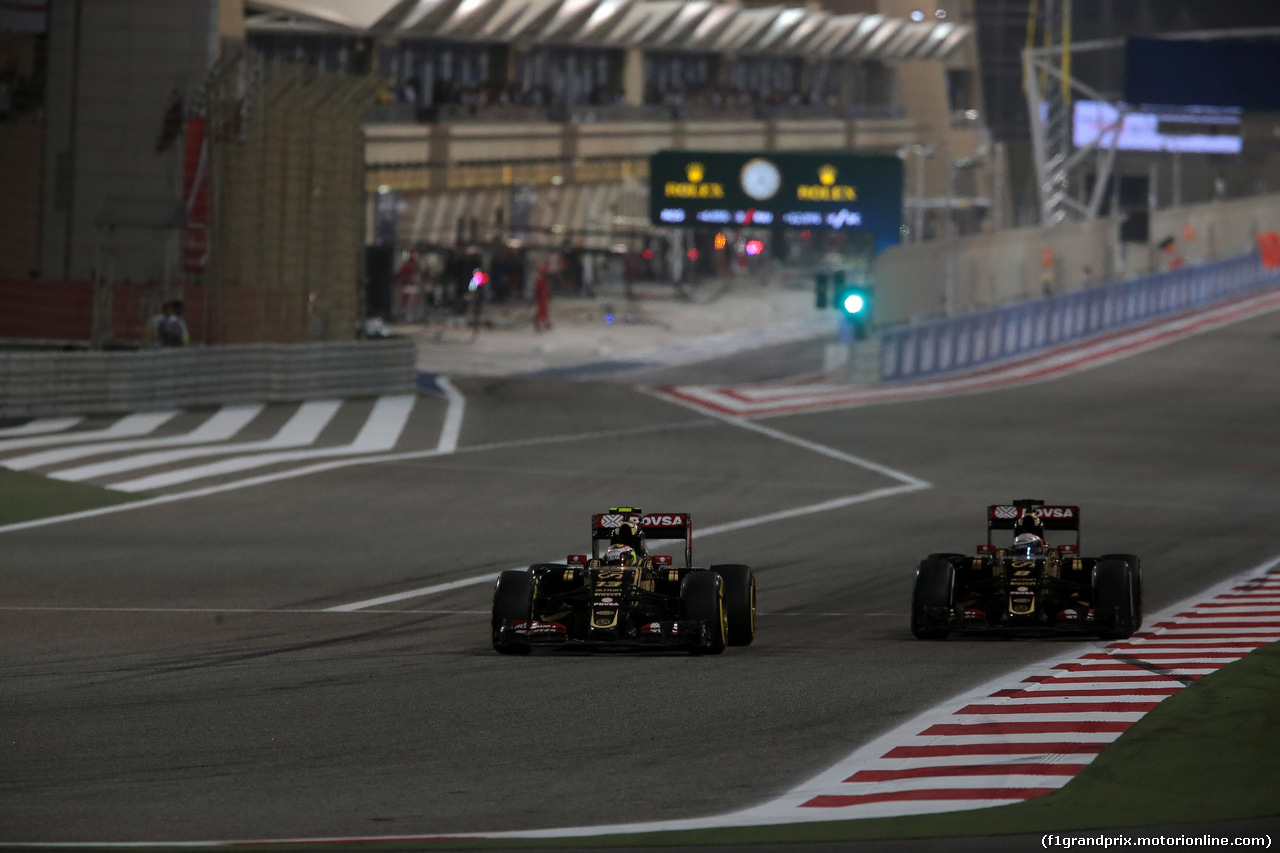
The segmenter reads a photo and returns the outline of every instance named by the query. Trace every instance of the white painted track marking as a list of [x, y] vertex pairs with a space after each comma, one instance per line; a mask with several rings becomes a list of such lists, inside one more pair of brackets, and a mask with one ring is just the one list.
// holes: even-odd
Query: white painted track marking
[[116, 438], [126, 438], [149, 434], [178, 415], [178, 410], [137, 413], [127, 415], [106, 428], [66, 434], [62, 433], [55, 435], [40, 435], [0, 440], [0, 452], [4, 452], [29, 447], [35, 447], [74, 442], [88, 442]]
[[441, 375], [436, 378], [437, 385], [443, 390], [448, 400], [448, 405], [439, 441], [436, 449], [438, 453], [444, 454], [453, 453], [457, 448], [465, 410], [465, 398], [446, 376]]
[[[921, 489], [929, 486], [906, 485], [876, 490], [821, 503], [709, 527], [694, 533], [695, 540], [723, 533], [839, 508]], [[496, 581], [500, 573], [494, 572], [458, 580], [410, 590], [328, 608], [326, 612], [349, 612], [422, 597], [466, 587]], [[511, 567], [513, 571], [526, 569], [529, 565]], [[557, 557], [544, 562], [557, 562], [561, 558]]]
[[309, 446], [313, 443], [338, 412], [342, 404], [340, 400], [318, 400], [303, 403], [273, 437], [265, 440], [206, 447], [193, 447], [140, 454], [104, 462], [51, 472], [48, 476], [67, 481], [79, 481], [196, 458]]
[[[436, 450], [424, 450], [340, 459], [257, 476], [242, 480], [136, 500], [131, 502], [26, 521], [0, 525], [0, 533], [22, 530], [96, 517], [188, 500], [296, 478], [352, 466], [425, 459], [445, 455]], [[513, 440], [458, 448], [454, 453], [471, 453], [591, 440], [611, 439], [678, 429], [703, 428], [713, 425], [710, 421], [700, 419], [696, 421], [537, 438]]]
[[737, 427], [758, 433], [777, 440], [794, 445], [831, 458], [851, 464], [918, 488], [928, 488], [932, 485], [911, 475], [854, 455], [730, 414], [704, 408], [685, 400], [669, 396], [653, 389], [637, 386], [637, 391], [700, 413]]
[[18, 426], [0, 428], [0, 439], [56, 432], [66, 430], [83, 421], [83, 417], [66, 417], [64, 418], [40, 418]]
[[336, 456], [371, 454], [385, 452], [393, 448], [399, 439], [417, 400], [417, 395], [396, 395], [378, 398], [360, 431], [352, 442], [342, 446], [236, 457], [218, 462], [163, 472], [137, 479], [108, 485], [113, 490], [129, 492], [144, 492], [189, 482], [282, 463]]
[[[215, 442], [228, 440], [242, 429], [266, 407], [262, 404], [239, 404], [223, 406], [190, 433], [160, 438], [95, 443], [38, 452], [5, 460], [4, 465], [14, 470], [23, 470], [54, 465], [84, 457], [122, 451]], [[59, 479], [75, 479], [64, 476]]]
[[[816, 513], [826, 512], [870, 501], [930, 488], [931, 484], [913, 476], [808, 440], [740, 419], [712, 413], [711, 417], [738, 427], [759, 433], [773, 439], [793, 444], [807, 450], [863, 468], [899, 481], [902, 485], [872, 490], [805, 506], [694, 530], [695, 539]], [[468, 578], [402, 592], [330, 608], [331, 611], [351, 611], [434, 594], [462, 587], [495, 581], [499, 573], [487, 573]], [[519, 566], [513, 569], [522, 569], [527, 567]]]

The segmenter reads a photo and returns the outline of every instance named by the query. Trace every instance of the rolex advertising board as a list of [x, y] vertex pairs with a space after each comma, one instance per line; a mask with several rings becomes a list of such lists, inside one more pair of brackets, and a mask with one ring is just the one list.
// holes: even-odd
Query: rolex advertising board
[[902, 219], [903, 165], [896, 156], [858, 155], [842, 152], [718, 152], [663, 150], [650, 156], [650, 212], [652, 224], [679, 227], [753, 227], [872, 232], [878, 250], [898, 243]]

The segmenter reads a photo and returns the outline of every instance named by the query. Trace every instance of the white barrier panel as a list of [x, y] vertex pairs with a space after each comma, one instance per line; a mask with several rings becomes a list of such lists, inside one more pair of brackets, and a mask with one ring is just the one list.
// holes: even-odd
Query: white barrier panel
[[926, 324], [887, 330], [882, 334], [881, 379], [887, 381], [916, 379], [968, 368], [1032, 352], [1104, 332], [1138, 324], [1157, 317], [1202, 306], [1280, 284], [1280, 272], [1264, 269], [1256, 253], [1239, 257], [1067, 294]]
[[306, 344], [260, 344], [117, 352], [0, 350], [0, 417], [26, 417], [225, 404], [240, 402], [291, 402], [315, 398], [374, 395], [412, 391], [415, 381], [415, 345], [407, 339]]

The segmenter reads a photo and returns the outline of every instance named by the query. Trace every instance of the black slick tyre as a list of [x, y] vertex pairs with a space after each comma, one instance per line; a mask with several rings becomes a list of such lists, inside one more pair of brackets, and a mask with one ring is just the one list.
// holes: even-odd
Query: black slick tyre
[[721, 577], [728, 622], [727, 641], [728, 646], [746, 646], [751, 644], [754, 638], [756, 619], [756, 582], [750, 566], [733, 564], [712, 565], [710, 569]]
[[1137, 616], [1134, 585], [1137, 575], [1125, 560], [1113, 558], [1101, 558], [1095, 566], [1093, 576], [1093, 598], [1094, 617], [1100, 638], [1107, 640], [1128, 639], [1137, 629]]
[[501, 572], [494, 591], [492, 614], [492, 641], [494, 649], [499, 653], [523, 655], [531, 653], [531, 645], [516, 638], [512, 626], [514, 622], [531, 620], [534, 588], [534, 575], [528, 570], [509, 570]]
[[1129, 554], [1113, 554], [1101, 556], [1100, 560], [1121, 560], [1125, 562], [1129, 570], [1134, 600], [1134, 631], [1141, 629], [1144, 617], [1143, 604], [1143, 589], [1141, 561], [1137, 555]]
[[913, 589], [911, 612], [911, 631], [916, 638], [934, 640], [944, 639], [948, 636], [953, 604], [954, 567], [949, 560], [937, 556], [927, 558], [918, 565]]
[[698, 623], [702, 626], [697, 633], [690, 636], [687, 649], [692, 655], [720, 654], [726, 647], [728, 628], [728, 617], [725, 603], [723, 582], [717, 573], [707, 570], [699, 570], [687, 574], [681, 582], [679, 594], [679, 618], [682, 623]]

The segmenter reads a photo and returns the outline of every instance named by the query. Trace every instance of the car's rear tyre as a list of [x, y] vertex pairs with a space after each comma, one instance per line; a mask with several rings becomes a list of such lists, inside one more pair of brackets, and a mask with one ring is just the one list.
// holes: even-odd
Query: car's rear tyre
[[916, 638], [934, 640], [946, 638], [949, 632], [952, 612], [955, 569], [950, 561], [934, 555], [921, 561], [917, 568], [913, 589], [911, 613], [911, 631]]
[[495, 586], [492, 610], [492, 641], [494, 649], [500, 653], [523, 655], [530, 653], [532, 645], [516, 638], [512, 625], [515, 621], [531, 621], [534, 590], [534, 574], [525, 570], [508, 570], [501, 573]]
[[689, 639], [687, 650], [695, 655], [722, 653], [726, 647], [728, 628], [728, 617], [724, 594], [724, 585], [720, 576], [715, 572], [703, 570], [690, 572], [682, 579], [679, 594], [679, 618], [681, 623], [699, 622], [703, 628]]
[[1144, 616], [1143, 605], [1143, 584], [1140, 558], [1136, 555], [1130, 554], [1112, 554], [1102, 556], [1099, 560], [1123, 560], [1127, 565], [1130, 573], [1134, 599], [1134, 627], [1135, 631], [1141, 628]]
[[1138, 575], [1124, 559], [1101, 558], [1095, 566], [1093, 576], [1094, 599], [1093, 603], [1095, 624], [1102, 639], [1110, 640], [1127, 639], [1137, 630], [1138, 620], [1136, 608], [1135, 585]]
[[711, 570], [720, 576], [723, 584], [724, 598], [728, 621], [727, 642], [728, 646], [746, 646], [751, 644], [754, 638], [756, 619], [756, 582], [750, 566], [733, 564], [711, 565]]

